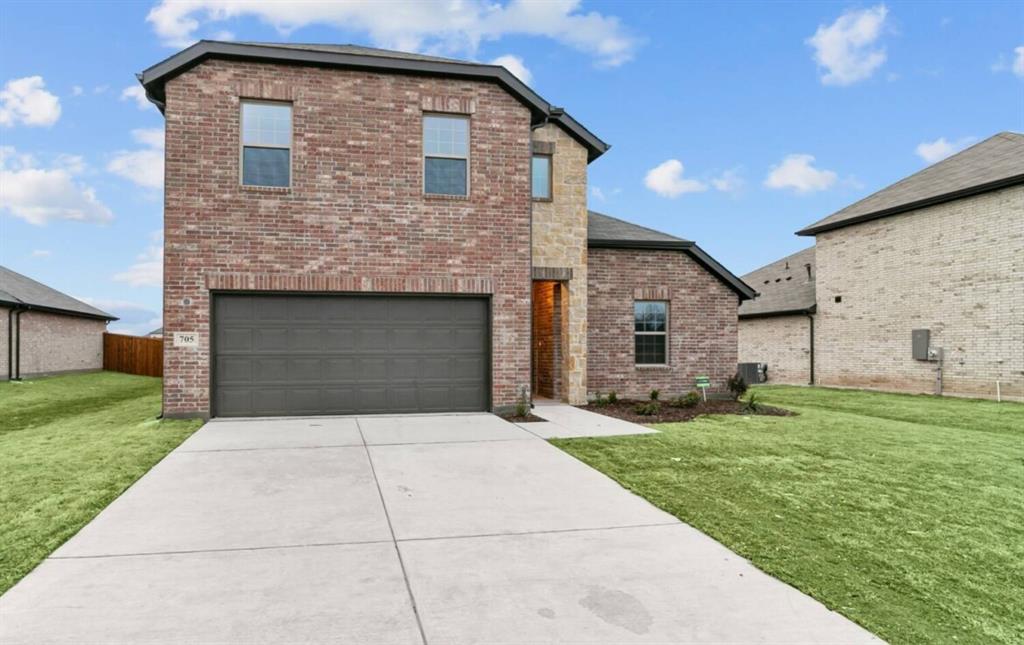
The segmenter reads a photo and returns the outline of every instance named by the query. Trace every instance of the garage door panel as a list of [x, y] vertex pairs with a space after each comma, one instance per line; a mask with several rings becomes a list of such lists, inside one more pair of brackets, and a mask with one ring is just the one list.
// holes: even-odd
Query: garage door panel
[[354, 351], [357, 347], [356, 329], [351, 328], [333, 327], [324, 330], [323, 339], [323, 349], [328, 352], [337, 351]]
[[308, 328], [295, 327], [289, 330], [291, 336], [288, 340], [290, 351], [318, 350], [323, 349], [322, 330], [316, 327]]
[[[379, 328], [375, 329], [360, 329], [358, 333], [357, 350], [365, 352], [386, 352], [388, 348], [388, 330]], [[383, 325], [383, 320], [378, 324]]]
[[458, 328], [453, 331], [452, 337], [453, 337], [452, 349], [457, 350], [464, 350], [479, 351], [486, 347], [486, 341], [484, 331], [480, 329], [472, 328]]
[[403, 412], [477, 411], [487, 409], [489, 376], [488, 307], [485, 299], [411, 296], [359, 296], [247, 295], [219, 294], [214, 297], [214, 413], [221, 416], [341, 414]]
[[287, 381], [288, 377], [287, 371], [288, 365], [288, 360], [284, 357], [268, 357], [264, 358], [258, 357], [253, 360], [253, 380], [257, 383], [266, 383], [268, 382], [279, 383]]
[[275, 321], [284, 323], [289, 320], [288, 312], [290, 299], [282, 296], [261, 296], [248, 298], [252, 303], [253, 319], [257, 321], [267, 322], [271, 322]]
[[253, 350], [258, 352], [263, 351], [287, 351], [289, 348], [289, 330], [287, 326], [264, 328], [253, 329]]
[[252, 360], [244, 357], [229, 357], [219, 358], [216, 363], [216, 372], [219, 376], [220, 382], [224, 384], [244, 383], [248, 383], [252, 381]]

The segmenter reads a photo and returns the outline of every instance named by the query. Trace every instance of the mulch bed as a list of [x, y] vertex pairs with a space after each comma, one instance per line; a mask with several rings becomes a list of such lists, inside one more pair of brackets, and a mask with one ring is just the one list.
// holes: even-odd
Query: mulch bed
[[745, 403], [729, 400], [709, 400], [688, 408], [671, 407], [667, 402], [661, 402], [660, 413], [653, 415], [639, 415], [633, 410], [636, 405], [644, 402], [633, 400], [620, 400], [615, 403], [599, 406], [592, 403], [578, 408], [640, 424], [650, 424], [689, 421], [701, 415], [720, 414], [786, 416], [794, 416], [792, 411], [760, 404], [757, 411], [753, 412], [744, 409]]
[[530, 413], [524, 416], [511, 415], [503, 416], [501, 417], [505, 420], [514, 423], [544, 422], [547, 420]]

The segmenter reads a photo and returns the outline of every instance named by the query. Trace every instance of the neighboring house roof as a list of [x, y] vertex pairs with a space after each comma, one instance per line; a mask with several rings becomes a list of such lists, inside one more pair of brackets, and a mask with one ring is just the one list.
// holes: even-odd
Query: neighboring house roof
[[160, 327], [148, 333], [147, 336], [162, 336], [163, 334], [163, 329], [164, 328]]
[[612, 248], [658, 250], [682, 250], [740, 296], [741, 301], [755, 297], [755, 291], [705, 252], [694, 242], [593, 211], [588, 211], [588, 246], [594, 248]]
[[103, 311], [0, 265], [0, 306], [21, 308], [100, 319], [111, 321], [118, 318]]
[[1012, 132], [1002, 132], [926, 168], [871, 195], [797, 232], [798, 235], [812, 235], [862, 222], [889, 216], [1017, 184], [1024, 183], [1024, 135]]
[[531, 110], [534, 126], [549, 121], [558, 125], [588, 149], [588, 161], [594, 161], [611, 147], [584, 127], [561, 108], [551, 105], [505, 68], [500, 66], [350, 45], [232, 42], [202, 40], [138, 74], [138, 79], [146, 90], [147, 97], [163, 112], [165, 101], [165, 85], [167, 81], [210, 58], [215, 58], [357, 69], [470, 79], [496, 82]]
[[742, 280], [757, 290], [758, 294], [755, 299], [741, 303], [739, 310], [739, 318], [748, 318], [795, 314], [814, 313], [816, 305], [815, 280], [816, 271], [815, 260], [815, 246], [808, 248], [771, 263], [743, 276]]

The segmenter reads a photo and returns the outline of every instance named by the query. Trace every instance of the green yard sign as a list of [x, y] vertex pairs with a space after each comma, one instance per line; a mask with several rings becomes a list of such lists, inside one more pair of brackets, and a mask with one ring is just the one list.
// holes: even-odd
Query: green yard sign
[[706, 391], [710, 386], [710, 378], [706, 376], [697, 376], [695, 379], [695, 386], [701, 389], [702, 396], [705, 403], [707, 399], [706, 395]]

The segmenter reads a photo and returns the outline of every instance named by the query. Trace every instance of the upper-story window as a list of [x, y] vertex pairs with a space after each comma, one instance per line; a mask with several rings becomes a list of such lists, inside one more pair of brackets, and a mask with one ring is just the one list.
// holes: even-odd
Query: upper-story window
[[531, 169], [532, 181], [532, 197], [537, 200], [552, 200], [552, 156], [549, 154], [534, 154], [532, 157]]
[[241, 154], [241, 181], [243, 185], [256, 186], [289, 187], [291, 180], [292, 105], [285, 103], [246, 101], [241, 106], [242, 149]]
[[424, 181], [424, 192], [428, 194], [468, 196], [469, 124], [467, 117], [442, 115], [425, 115], [423, 119]]

